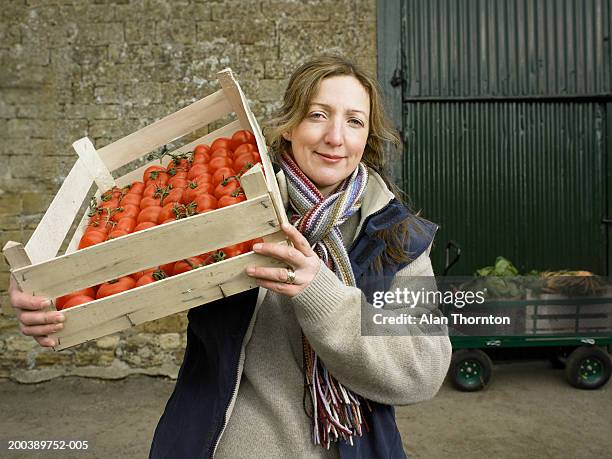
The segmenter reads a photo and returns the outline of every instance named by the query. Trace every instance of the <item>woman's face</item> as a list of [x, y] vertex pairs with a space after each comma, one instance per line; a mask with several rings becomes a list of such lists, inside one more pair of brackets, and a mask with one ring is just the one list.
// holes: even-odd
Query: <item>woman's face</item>
[[370, 99], [367, 91], [354, 76], [334, 76], [322, 80], [318, 91], [311, 102], [306, 116], [297, 127], [282, 136], [290, 142], [293, 159], [304, 173], [317, 187], [325, 197], [341, 182], [353, 172], [362, 158], [369, 132]]

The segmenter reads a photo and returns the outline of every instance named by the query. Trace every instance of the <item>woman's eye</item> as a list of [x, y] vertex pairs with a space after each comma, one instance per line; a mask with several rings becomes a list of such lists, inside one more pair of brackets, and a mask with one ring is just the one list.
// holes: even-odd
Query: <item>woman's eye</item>
[[309, 115], [311, 119], [320, 119], [324, 118], [324, 114], [320, 112], [314, 112]]
[[349, 123], [359, 126], [363, 127], [364, 125], [364, 124], [361, 120], [356, 118], [353, 118], [349, 120]]

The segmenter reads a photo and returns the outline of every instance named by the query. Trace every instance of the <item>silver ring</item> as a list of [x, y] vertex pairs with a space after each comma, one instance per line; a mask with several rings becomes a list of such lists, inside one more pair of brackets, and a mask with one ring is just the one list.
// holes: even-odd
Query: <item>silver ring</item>
[[284, 282], [287, 284], [294, 284], [296, 278], [295, 271], [290, 267], [287, 268], [287, 280]]

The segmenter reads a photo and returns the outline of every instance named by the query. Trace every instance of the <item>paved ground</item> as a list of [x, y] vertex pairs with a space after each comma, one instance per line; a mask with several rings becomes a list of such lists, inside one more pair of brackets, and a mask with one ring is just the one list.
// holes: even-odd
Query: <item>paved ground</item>
[[[469, 394], [457, 392], [446, 383], [434, 401], [397, 409], [398, 422], [409, 456], [421, 458], [476, 458], [485, 457], [508, 458], [538, 458], [612, 457], [612, 383], [597, 391], [579, 391], [567, 385], [560, 370], [554, 370], [545, 362], [497, 365], [491, 385], [483, 392]], [[0, 458], [139, 458], [146, 457], [154, 428], [174, 385], [172, 380], [137, 376], [119, 381], [102, 381], [79, 378], [60, 379], [35, 385], [21, 385], [6, 381], [0, 382]], [[5, 450], [7, 439], [39, 439], [88, 440], [89, 451], [70, 455], [65, 452], [16, 453]]]

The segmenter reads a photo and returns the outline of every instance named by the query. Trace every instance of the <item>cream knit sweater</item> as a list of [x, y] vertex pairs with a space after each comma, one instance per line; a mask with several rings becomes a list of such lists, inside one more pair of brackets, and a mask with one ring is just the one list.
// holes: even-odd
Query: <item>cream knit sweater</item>
[[[347, 387], [373, 401], [393, 405], [405, 405], [429, 399], [435, 395], [443, 381], [450, 362], [451, 346], [447, 336], [362, 336], [360, 323], [362, 295], [358, 288], [345, 286], [322, 262], [320, 270], [310, 285], [296, 297], [291, 298], [261, 289], [255, 314], [244, 344], [242, 374], [237, 395], [230, 406], [230, 416], [215, 453], [216, 458], [328, 458], [340, 456], [333, 445], [329, 451], [312, 444], [310, 422], [303, 409], [303, 382], [301, 329], [332, 374]], [[350, 245], [366, 217], [384, 206], [393, 197], [378, 175], [371, 172], [361, 210], [341, 227], [346, 246]], [[428, 250], [400, 272], [397, 276], [433, 276]], [[283, 196], [287, 201], [284, 177], [279, 173], [279, 183]], [[388, 313], [401, 313], [400, 308]]]

